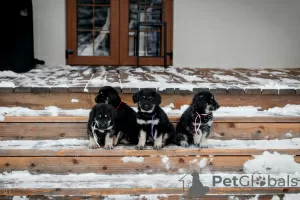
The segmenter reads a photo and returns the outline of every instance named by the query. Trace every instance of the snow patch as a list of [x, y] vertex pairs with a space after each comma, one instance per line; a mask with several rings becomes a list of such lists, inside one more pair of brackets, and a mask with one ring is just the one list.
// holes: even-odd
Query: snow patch
[[280, 200], [280, 196], [279, 198], [276, 194], [275, 196], [273, 196], [271, 200]]
[[201, 169], [205, 167], [206, 167], [208, 160], [207, 158], [202, 158], [198, 164], [198, 165]]
[[300, 114], [300, 105], [296, 105], [288, 104], [284, 107], [277, 107], [271, 108], [267, 110], [263, 111], [265, 112], [272, 115], [287, 116], [287, 115], [290, 116], [299, 116]]
[[13, 82], [9, 81], [1, 81], [0, 83], [0, 87], [10, 87], [14, 88], [15, 86], [15, 84]]
[[121, 160], [125, 163], [131, 162], [140, 163], [144, 162], [144, 158], [142, 157], [138, 157], [133, 156], [129, 157], [123, 157]]
[[163, 199], [168, 197], [169, 196], [165, 194], [157, 195], [153, 195], [145, 194], [147, 195], [142, 194], [140, 195], [112, 195], [106, 196], [105, 195], [104, 200], [135, 200], [139, 199], [156, 200]]
[[72, 103], [79, 102], [79, 100], [77, 99], [72, 99], [71, 101]]
[[[270, 149], [300, 149], [300, 138], [292, 138], [294, 139], [271, 140], [218, 140], [210, 139], [208, 140], [209, 148], [216, 149], [261, 149], [265, 150]], [[7, 140], [1, 141], [0, 145], [0, 149], [27, 149], [50, 150], [56, 150], [58, 151], [64, 149], [88, 149], [88, 140], [73, 139], [69, 139], [47, 140]], [[133, 146], [116, 146], [115, 149], [124, 149], [133, 150], [136, 148]], [[171, 145], [165, 148], [173, 150], [180, 149], [186, 149], [175, 145]], [[168, 163], [168, 157], [163, 157], [162, 160], [163, 163]], [[200, 149], [196, 146], [192, 145], [187, 148], [192, 149]], [[199, 161], [195, 159], [189, 163], [193, 164]], [[145, 149], [154, 149], [150, 146], [146, 146]], [[213, 160], [213, 157], [210, 157], [209, 163]]]
[[254, 195], [256, 196], [249, 199], [250, 200], [259, 200], [259, 196], [261, 195]]
[[[259, 111], [260, 107], [247, 106], [233, 107], [222, 107], [214, 112], [214, 116], [218, 117], [233, 116], [244, 116], [248, 117], [259, 116], [263, 117], [270, 116], [300, 116], [300, 105], [293, 105], [289, 104], [284, 107], [277, 107], [262, 111]], [[23, 107], [0, 107], [0, 121], [4, 120], [4, 116], [57, 116], [61, 115], [66, 116], [89, 116], [90, 109], [80, 109], [68, 110], [59, 108], [55, 106], [49, 106], [42, 110], [35, 110]], [[174, 109], [174, 105], [172, 102], [171, 104], [163, 107], [162, 108], [168, 116], [181, 116], [185, 110], [190, 106], [188, 105], [184, 105], [179, 108], [181, 109]], [[72, 99], [71, 102], [76, 102], [77, 99]], [[137, 107], [131, 107], [136, 111], [137, 111]]]
[[261, 155], [255, 155], [253, 160], [250, 160], [245, 163], [244, 164], [244, 171], [247, 173], [254, 173], [269, 174], [292, 173], [299, 173], [300, 171], [300, 164], [295, 162], [294, 157], [293, 155], [280, 154], [276, 152], [272, 153], [266, 151]]
[[285, 197], [284, 195], [283, 200], [299, 200], [300, 198], [300, 193], [296, 194], [285, 194]]
[[166, 169], [168, 169], [168, 170], [172, 167], [170, 165], [169, 158], [166, 156], [165, 155], [162, 159], [162, 161], [165, 165]]
[[292, 138], [293, 137], [292, 133], [287, 133], [286, 132], [285, 137]]
[[28, 200], [30, 199], [25, 196], [14, 196], [12, 200]]

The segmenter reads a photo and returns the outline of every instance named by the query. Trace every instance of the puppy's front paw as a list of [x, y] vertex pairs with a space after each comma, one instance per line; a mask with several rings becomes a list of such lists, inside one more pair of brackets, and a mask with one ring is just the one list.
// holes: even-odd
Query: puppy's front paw
[[144, 148], [144, 146], [142, 145], [137, 145], [135, 148], [138, 150], [143, 150]]
[[98, 145], [90, 144], [89, 143], [89, 148], [92, 149], [97, 149], [98, 147]]
[[186, 141], [181, 141], [180, 143], [181, 147], [183, 147], [187, 148], [188, 146], [188, 142]]
[[153, 148], [156, 150], [161, 150], [162, 149], [162, 145], [155, 144]]
[[95, 149], [99, 148], [99, 147], [93, 139], [91, 139], [90, 138], [88, 147], [91, 149]]
[[109, 150], [113, 149], [113, 145], [107, 144], [103, 147], [107, 150]]
[[200, 148], [208, 148], [208, 144], [200, 144], [200, 146], [199, 144]]

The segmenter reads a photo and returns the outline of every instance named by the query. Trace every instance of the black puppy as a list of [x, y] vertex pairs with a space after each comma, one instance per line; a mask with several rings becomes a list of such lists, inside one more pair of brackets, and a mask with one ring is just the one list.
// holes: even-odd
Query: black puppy
[[143, 89], [133, 95], [133, 102], [137, 104], [138, 108], [137, 117], [137, 124], [139, 132], [139, 140], [138, 144], [135, 148], [140, 150], [143, 149], [147, 141], [147, 140], [154, 144], [154, 149], [158, 150], [172, 141], [175, 135], [175, 129], [169, 120], [167, 115], [160, 107], [161, 100], [161, 96], [155, 91], [151, 89]]
[[132, 144], [136, 145], [138, 142], [137, 120], [136, 116], [136, 112], [128, 105], [124, 102], [123, 103], [117, 91], [113, 88], [109, 86], [105, 86], [101, 88], [100, 88], [95, 100], [96, 103], [104, 103], [112, 105], [115, 109], [117, 114], [116, 120], [116, 124], [118, 128], [120, 131], [117, 135], [117, 136], [114, 140], [114, 145], [117, 145], [119, 143], [128, 144]]
[[194, 143], [192, 144], [198, 145], [202, 148], [207, 148], [207, 139], [210, 134], [213, 121], [213, 115], [212, 111], [214, 111], [220, 108], [219, 104], [212, 93], [208, 91], [203, 91], [195, 95], [189, 107], [185, 111], [182, 115], [176, 127], [176, 143], [183, 147], [187, 147], [189, 143]]
[[113, 138], [117, 135], [118, 131], [118, 129], [115, 122], [116, 118], [116, 113], [114, 108], [110, 105], [104, 104], [105, 103], [101, 103], [96, 105], [90, 110], [87, 128], [87, 132], [89, 139], [89, 148], [93, 148], [91, 149], [97, 148], [104, 144], [104, 149], [113, 149]]

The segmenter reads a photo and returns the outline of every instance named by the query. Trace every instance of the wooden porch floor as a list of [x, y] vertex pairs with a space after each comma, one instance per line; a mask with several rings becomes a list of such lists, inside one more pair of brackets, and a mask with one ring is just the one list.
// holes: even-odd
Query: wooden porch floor
[[98, 91], [99, 87], [107, 85], [112, 86], [118, 89], [123, 93], [132, 93], [142, 88], [154, 88], [163, 93], [189, 93], [196, 92], [202, 89], [209, 89], [213, 92], [218, 93], [281, 94], [300, 94], [300, 68], [284, 69], [245, 69], [241, 68], [229, 69], [202, 69], [170, 67], [166, 69], [162, 67], [142, 67], [138, 68], [128, 67], [78, 67], [62, 66], [50, 67], [44, 66], [32, 70], [26, 73], [18, 74], [8, 71], [0, 72], [0, 92], [27, 92], [41, 93], [58, 92], [86, 92], [93, 93]]

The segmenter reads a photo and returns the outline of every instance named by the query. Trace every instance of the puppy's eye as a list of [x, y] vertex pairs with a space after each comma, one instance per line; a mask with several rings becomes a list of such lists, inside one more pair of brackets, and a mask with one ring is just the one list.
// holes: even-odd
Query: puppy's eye
[[212, 95], [211, 97], [212, 101], [214, 98]]
[[141, 98], [146, 99], [146, 97], [144, 96]]
[[107, 118], [107, 115], [105, 115], [105, 118]]
[[153, 99], [153, 97], [149, 97], [149, 100], [152, 101]]

